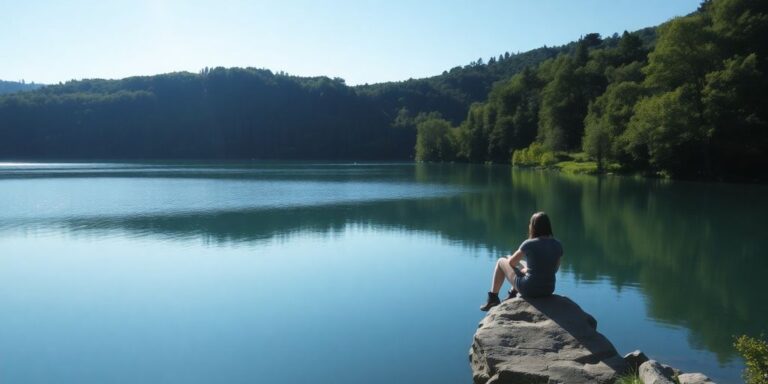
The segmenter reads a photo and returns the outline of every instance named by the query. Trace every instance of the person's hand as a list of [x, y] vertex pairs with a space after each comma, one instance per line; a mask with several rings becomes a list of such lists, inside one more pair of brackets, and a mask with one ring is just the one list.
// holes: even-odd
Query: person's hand
[[525, 267], [521, 269], [521, 271], [523, 274], [527, 274], [528, 270], [527, 267]]

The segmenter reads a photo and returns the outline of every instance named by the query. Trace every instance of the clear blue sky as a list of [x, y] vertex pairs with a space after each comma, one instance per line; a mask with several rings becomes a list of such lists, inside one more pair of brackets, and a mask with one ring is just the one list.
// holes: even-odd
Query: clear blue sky
[[49, 83], [86, 78], [119, 78], [135, 75], [147, 75], [185, 70], [195, 72], [206, 66], [251, 66], [305, 76], [322, 75], [345, 78], [348, 84], [372, 83], [430, 76], [481, 57], [485, 60], [504, 52], [524, 51], [545, 45], [561, 45], [593, 31], [605, 35], [655, 25], [676, 16], [688, 14], [698, 8], [699, 0], [613, 0], [591, 1], [558, 0], [372, 1], [361, 0], [327, 1], [218, 1], [208, 0], [26, 1], [0, 0], [0, 79]]

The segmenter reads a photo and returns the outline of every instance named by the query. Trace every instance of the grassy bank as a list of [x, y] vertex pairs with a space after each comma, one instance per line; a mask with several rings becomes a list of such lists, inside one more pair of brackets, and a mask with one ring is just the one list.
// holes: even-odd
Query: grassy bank
[[543, 169], [552, 169], [569, 174], [588, 174], [611, 173], [617, 173], [621, 171], [620, 166], [616, 163], [609, 163], [605, 165], [605, 169], [599, 171], [597, 162], [590, 159], [585, 153], [581, 152], [570, 153], [564, 152], [552, 152], [544, 150], [536, 145], [532, 145], [531, 147], [515, 152], [512, 159], [513, 166], [529, 167]]

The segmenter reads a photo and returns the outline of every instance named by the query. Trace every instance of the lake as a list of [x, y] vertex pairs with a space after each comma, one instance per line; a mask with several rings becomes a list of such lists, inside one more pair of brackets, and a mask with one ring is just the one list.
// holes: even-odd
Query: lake
[[0, 383], [471, 383], [467, 353], [479, 320], [496, 258], [511, 252], [525, 239], [527, 222], [533, 211], [547, 210], [565, 250], [556, 292], [570, 297], [598, 319], [598, 328], [623, 354], [639, 348], [655, 359], [687, 371], [702, 371], [720, 383], [739, 382], [743, 363], [732, 348], [733, 335], [766, 332], [768, 290], [760, 287], [768, 273], [767, 242], [768, 190], [767, 186], [567, 175], [499, 166], [460, 165], [251, 162], [225, 163], [160, 162], [153, 163], [0, 163]]

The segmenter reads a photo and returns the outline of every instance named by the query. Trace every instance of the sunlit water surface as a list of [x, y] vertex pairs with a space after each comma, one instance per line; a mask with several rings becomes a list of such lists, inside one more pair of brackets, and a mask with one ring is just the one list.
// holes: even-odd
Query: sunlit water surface
[[599, 328], [623, 354], [636, 349], [685, 371], [702, 371], [721, 383], [738, 382], [742, 363], [732, 348], [733, 335], [765, 331], [768, 297], [762, 285], [768, 272], [765, 237], [768, 189], [763, 186], [696, 183], [572, 176], [489, 166], [389, 164], [225, 163], [78, 164], [0, 163], [0, 383], [426, 383], [471, 383], [467, 352], [482, 313], [476, 310], [484, 298], [494, 261], [524, 241], [527, 219], [536, 209], [549, 212], [566, 253], [556, 287], [597, 318]]

